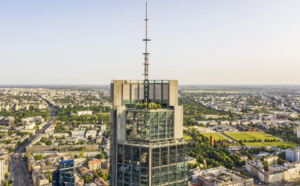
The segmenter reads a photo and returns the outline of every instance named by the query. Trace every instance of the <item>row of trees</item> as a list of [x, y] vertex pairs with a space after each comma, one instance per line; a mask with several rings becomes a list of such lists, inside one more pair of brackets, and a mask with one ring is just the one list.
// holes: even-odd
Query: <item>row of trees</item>
[[297, 144], [300, 144], [300, 138], [297, 138], [295, 134], [294, 135], [293, 127], [283, 126], [279, 127], [272, 127], [269, 129], [264, 131], [267, 133], [271, 134], [275, 136], [278, 136], [282, 138], [286, 141], [290, 141]]
[[261, 139], [245, 140], [247, 139], [241, 140], [239, 140], [239, 143], [248, 142], [277, 142], [281, 141], [278, 139], [272, 138], [274, 139], [266, 138], [265, 137], [264, 141]]
[[231, 121], [233, 117], [233, 115], [232, 114], [228, 112], [224, 112], [220, 111], [207, 107], [192, 99], [185, 96], [183, 96], [179, 98], [179, 105], [182, 105], [184, 109], [184, 125], [186, 126], [190, 126], [197, 125], [196, 120], [208, 120], [204, 118], [203, 115], [221, 115], [219, 116], [225, 115], [229, 115], [229, 118], [225, 117], [219, 119], [222, 120], [227, 120]]
[[[193, 141], [189, 143], [189, 155], [196, 158], [199, 163], [203, 163], [204, 159], [205, 160], [207, 164], [206, 168], [210, 168], [219, 166], [223, 166], [230, 169], [235, 170], [235, 166], [242, 166], [243, 164], [240, 157], [234, 154], [232, 156], [226, 148], [220, 146], [217, 142], [218, 141], [213, 141], [215, 142], [213, 147], [210, 146], [208, 138], [204, 136], [198, 131], [194, 129], [192, 129], [187, 131], [187, 132], [193, 139]], [[223, 140], [219, 140], [220, 143]]]
[[15, 124], [22, 121], [21, 120], [22, 118], [38, 116], [42, 116], [46, 122], [49, 118], [49, 111], [42, 111], [38, 109], [35, 109], [31, 107], [30, 110], [21, 110], [10, 112], [8, 112], [4, 110], [0, 111], [0, 116], [13, 116], [15, 119]]
[[73, 115], [68, 115], [58, 116], [58, 119], [62, 121], [62, 122], [71, 123], [75, 125], [82, 124], [88, 124], [93, 123], [91, 124], [100, 123], [108, 123], [109, 121], [109, 114], [104, 114], [98, 113], [100, 114], [86, 115], [79, 116]]

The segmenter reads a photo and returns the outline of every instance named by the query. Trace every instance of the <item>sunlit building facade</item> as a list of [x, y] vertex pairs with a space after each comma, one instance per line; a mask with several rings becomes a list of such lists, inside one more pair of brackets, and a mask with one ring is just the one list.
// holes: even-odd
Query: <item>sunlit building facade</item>
[[182, 106], [178, 106], [178, 81], [174, 80], [144, 80], [140, 81], [120, 80], [114, 80], [111, 84], [111, 96], [113, 104], [111, 112], [112, 135], [111, 156], [111, 167], [110, 171], [111, 179], [111, 185], [124, 186], [139, 185], [143, 186], [154, 185], [188, 185], [187, 172], [188, 166], [186, 161], [187, 153], [187, 147], [186, 143], [183, 139], [183, 110]]

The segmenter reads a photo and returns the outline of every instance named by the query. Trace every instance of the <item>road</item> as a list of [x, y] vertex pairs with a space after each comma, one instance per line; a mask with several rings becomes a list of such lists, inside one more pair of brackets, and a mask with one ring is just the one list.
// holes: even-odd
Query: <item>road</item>
[[22, 153], [25, 153], [26, 149], [26, 146], [30, 144], [32, 141], [34, 139], [39, 135], [44, 133], [47, 128], [56, 121], [56, 115], [54, 107], [46, 100], [44, 100], [48, 103], [49, 107], [49, 120], [48, 120], [46, 125], [34, 135], [24, 144], [16, 150], [15, 149], [15, 153], [10, 156], [10, 159], [12, 167], [11, 174], [13, 178], [13, 182], [12, 186], [29, 186], [33, 185], [33, 183], [29, 176], [28, 170], [24, 162], [22, 157]]
[[[25, 152], [25, 150], [26, 146], [30, 144], [34, 138], [40, 134], [44, 134], [45, 130], [52, 124], [55, 123], [56, 119], [56, 114], [54, 109], [55, 108], [50, 105], [49, 104], [49, 109], [50, 113], [49, 116], [49, 120], [48, 120], [46, 125], [34, 135], [22, 146], [18, 148], [15, 152], [16, 153], [21, 153]], [[53, 117], [53, 120], [50, 119]]]
[[28, 186], [32, 185], [31, 180], [30, 180], [28, 172], [26, 168], [23, 160], [22, 155], [12, 155], [11, 158], [11, 163], [13, 168], [12, 173], [13, 171], [13, 186]]

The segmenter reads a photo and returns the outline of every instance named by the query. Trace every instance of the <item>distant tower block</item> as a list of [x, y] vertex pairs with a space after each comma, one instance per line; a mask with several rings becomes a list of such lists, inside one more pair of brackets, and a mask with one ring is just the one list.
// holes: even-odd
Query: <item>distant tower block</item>
[[210, 146], [213, 146], [213, 136], [211, 134], [210, 139]]
[[204, 167], [207, 167], [207, 163], [206, 160], [203, 160], [203, 163]]

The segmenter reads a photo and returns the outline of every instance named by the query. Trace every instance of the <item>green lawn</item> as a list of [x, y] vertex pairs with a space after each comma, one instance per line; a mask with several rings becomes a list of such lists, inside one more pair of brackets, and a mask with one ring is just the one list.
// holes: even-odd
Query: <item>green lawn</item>
[[260, 138], [263, 142], [266, 139], [273, 139], [280, 140], [280, 139], [269, 134], [267, 134], [259, 132], [225, 132], [226, 135], [236, 140], [237, 141], [242, 140], [244, 140], [242, 141], [247, 140], [247, 142], [250, 140], [255, 140], [253, 139], [259, 140]]
[[296, 144], [289, 142], [249, 142], [249, 143], [247, 142], [243, 144], [246, 144], [244, 145], [253, 146], [273, 146], [278, 147], [284, 145], [285, 147], [294, 148], [295, 148]]
[[213, 139], [217, 141], [220, 139], [221, 140], [227, 140], [227, 138], [218, 133], [200, 133], [203, 135], [209, 139], [210, 139], [210, 136], [213, 136]]
[[192, 141], [194, 139], [192, 137], [185, 133], [183, 133], [183, 138], [187, 140], [185, 141]]

